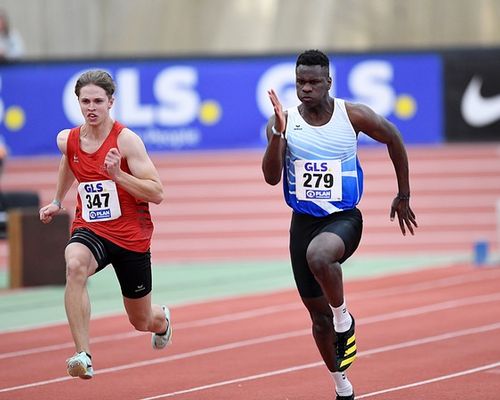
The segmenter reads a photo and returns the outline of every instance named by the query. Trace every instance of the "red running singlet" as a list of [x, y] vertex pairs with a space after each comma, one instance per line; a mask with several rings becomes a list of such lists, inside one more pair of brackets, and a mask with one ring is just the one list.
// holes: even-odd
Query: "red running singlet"
[[[132, 251], [145, 252], [150, 248], [153, 227], [148, 203], [137, 199], [117, 185], [117, 191], [122, 215], [116, 219], [105, 221], [95, 221], [89, 222], [83, 219], [82, 212], [82, 199], [78, 193], [74, 220], [72, 224], [72, 231], [77, 228], [84, 227], [109, 240], [119, 246]], [[80, 148], [80, 127], [76, 127], [70, 130], [67, 142], [67, 162], [78, 183], [110, 180], [104, 165], [105, 156], [111, 148], [118, 148], [117, 138], [125, 126], [115, 121], [111, 131], [98, 150], [91, 154], [84, 151]], [[125, 159], [121, 160], [121, 169], [130, 174], [130, 170]]]

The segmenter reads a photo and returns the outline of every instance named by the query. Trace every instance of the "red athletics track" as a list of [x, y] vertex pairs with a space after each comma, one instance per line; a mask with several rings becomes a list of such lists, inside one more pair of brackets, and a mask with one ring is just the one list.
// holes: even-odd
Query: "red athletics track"
[[[0, 399], [158, 399], [162, 398], [218, 400], [227, 399], [316, 399], [333, 399], [331, 380], [321, 362], [310, 335], [308, 318], [294, 291], [230, 299], [173, 308], [174, 345], [166, 351], [156, 352], [150, 349], [149, 336], [131, 331], [124, 315], [91, 320], [96, 376], [89, 382], [66, 376], [64, 359], [72, 353], [72, 345], [66, 325], [0, 335], [0, 359], [2, 363], [0, 378]], [[500, 398], [500, 312], [500, 268], [474, 268], [465, 264], [346, 283], [350, 308], [356, 317], [358, 328], [359, 358], [349, 372], [359, 399], [472, 399], [492, 400]]]
[[[261, 170], [262, 150], [251, 150], [181, 153], [157, 153], [152, 156], [164, 183], [166, 200], [160, 205], [150, 205], [156, 229], [151, 243], [155, 264], [162, 263], [276, 259], [288, 259], [287, 245], [290, 210], [283, 202], [282, 186], [265, 185]], [[402, 236], [395, 223], [390, 223], [388, 213], [397, 186], [393, 166], [384, 146], [361, 146], [358, 153], [365, 172], [364, 196], [360, 204], [365, 224], [362, 243], [355, 255], [385, 254], [390, 242], [392, 251], [400, 254], [417, 253], [470, 252], [478, 239], [487, 240], [495, 249], [497, 245], [496, 203], [500, 196], [500, 145], [496, 143], [472, 144], [467, 143], [436, 146], [410, 146], [408, 150], [410, 162], [412, 197], [412, 206], [416, 213], [419, 226], [417, 234], [409, 240]], [[53, 200], [59, 156], [48, 157], [12, 158], [6, 164], [2, 180], [2, 191], [24, 191], [28, 188], [39, 193], [43, 205]], [[76, 190], [74, 185], [64, 201], [70, 215], [74, 213]], [[8, 264], [8, 243], [0, 240], [0, 269]], [[462, 218], [470, 214], [473, 207], [473, 218]]]
[[[0, 359], [3, 367], [0, 376], [0, 399], [158, 399], [162, 398], [215, 400], [232, 399], [299, 399], [330, 400], [334, 398], [332, 382], [321, 362], [310, 335], [308, 317], [294, 291], [229, 299], [173, 308], [174, 344], [167, 351], [156, 352], [150, 349], [149, 336], [131, 331], [124, 315], [95, 319], [91, 323], [96, 374], [90, 382], [65, 376], [65, 358], [72, 353], [71, 342], [66, 325], [59, 325], [38, 329], [0, 334]], [[349, 372], [359, 399], [462, 400], [469, 399], [500, 400], [500, 291], [500, 268], [474, 268], [466, 264], [446, 267], [346, 283], [350, 309], [357, 318], [359, 358]]]

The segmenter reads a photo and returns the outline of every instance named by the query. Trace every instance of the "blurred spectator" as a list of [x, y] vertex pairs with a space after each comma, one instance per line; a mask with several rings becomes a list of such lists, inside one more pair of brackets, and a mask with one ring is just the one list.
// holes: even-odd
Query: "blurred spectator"
[[16, 59], [21, 58], [24, 54], [24, 45], [23, 40], [19, 33], [10, 27], [8, 16], [4, 10], [0, 10], [0, 61], [7, 60]]

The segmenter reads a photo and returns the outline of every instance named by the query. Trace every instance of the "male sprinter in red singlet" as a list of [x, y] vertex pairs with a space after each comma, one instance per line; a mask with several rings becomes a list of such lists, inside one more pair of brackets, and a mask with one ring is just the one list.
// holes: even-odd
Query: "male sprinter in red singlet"
[[85, 122], [82, 126], [63, 130], [57, 135], [57, 144], [62, 154], [54, 200], [40, 209], [40, 220], [47, 224], [62, 208], [61, 204], [76, 178], [78, 185], [77, 205], [70, 239], [65, 251], [66, 269], [65, 308], [76, 349], [76, 354], [67, 360], [67, 370], [70, 376], [91, 379], [93, 374], [89, 340], [90, 303], [86, 284], [89, 276], [112, 264], [120, 284], [125, 308], [130, 322], [139, 331], [152, 332], [152, 345], [155, 350], [165, 348], [171, 341], [172, 331], [169, 308], [151, 304], [152, 276], [151, 272], [150, 245], [153, 229], [148, 202], [159, 204], [163, 199], [163, 187], [158, 173], [139, 136], [111, 118], [109, 113], [114, 101], [115, 85], [110, 75], [103, 71], [89, 71], [82, 74], [77, 81], [75, 90]]
[[318, 349], [334, 380], [336, 391], [336, 400], [355, 400], [354, 390], [345, 372], [356, 358], [355, 320], [348, 310], [344, 295], [343, 278], [341, 264], [353, 254], [360, 243], [363, 223], [361, 213], [357, 206], [363, 193], [363, 172], [357, 156], [357, 141], [359, 133], [363, 132], [375, 140], [386, 145], [396, 173], [398, 193], [392, 201], [390, 215], [392, 221], [397, 214], [400, 230], [404, 236], [407, 230], [412, 234], [417, 226], [416, 217], [409, 204], [410, 196], [409, 170], [407, 154], [399, 131], [393, 124], [364, 105], [347, 102], [329, 95], [332, 81], [329, 71], [329, 60], [325, 54], [317, 50], [308, 50], [299, 55], [296, 62], [296, 91], [300, 102], [299, 106], [284, 111], [276, 93], [270, 89], [269, 96], [274, 112], [267, 124], [268, 143], [262, 162], [263, 173], [267, 184], [276, 185], [283, 179], [285, 201], [293, 209], [290, 230], [290, 252], [292, 268], [299, 294], [311, 317], [313, 335]]

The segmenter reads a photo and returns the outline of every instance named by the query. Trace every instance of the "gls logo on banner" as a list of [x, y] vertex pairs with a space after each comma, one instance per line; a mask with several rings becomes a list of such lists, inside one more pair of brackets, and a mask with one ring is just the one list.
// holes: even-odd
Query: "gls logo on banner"
[[[118, 87], [117, 102], [112, 110], [123, 123], [134, 127], [139, 127], [159, 125], [164, 126], [176, 126], [188, 124], [196, 119], [198, 112], [200, 100], [196, 87], [198, 77], [195, 69], [190, 67], [171, 67], [163, 70], [156, 77], [153, 83], [153, 92], [158, 102], [157, 104], [141, 104], [141, 94], [140, 71], [134, 68], [119, 68], [114, 75]], [[74, 87], [77, 77], [84, 71], [79, 71], [67, 82], [63, 96], [63, 104], [66, 116], [75, 125], [82, 123], [83, 119], [78, 104], [75, 100]]]
[[[253, 57], [242, 59], [131, 60], [70, 63], [45, 63], [14, 65], [0, 69], [0, 120], [12, 155], [59, 154], [54, 137], [61, 129], [81, 124], [83, 120], [74, 91], [75, 81], [81, 73], [89, 69], [107, 69], [117, 83], [116, 100], [112, 109], [112, 116], [136, 132], [143, 140], [149, 151], [167, 151], [260, 148], [267, 144], [266, 136], [261, 134], [272, 111], [267, 93], [267, 89], [274, 88], [285, 106], [297, 103], [295, 88], [295, 56], [285, 57]], [[335, 55], [332, 60], [334, 67], [331, 71], [335, 82], [333, 89], [341, 98], [366, 104], [395, 123], [403, 134], [406, 143], [442, 143], [442, 58], [433, 53], [419, 54], [380, 54], [371, 56], [353, 55]], [[47, 104], [50, 104], [50, 118], [47, 117]], [[35, 91], [44, 96], [32, 96]]]
[[[146, 85], [140, 78], [146, 73], [140, 68], [116, 68], [113, 76], [117, 85], [116, 103], [111, 110], [111, 115], [134, 130], [141, 136], [147, 145], [160, 148], [191, 148], [196, 146], [202, 141], [202, 133], [199, 125], [210, 126], [218, 123], [221, 113], [220, 105], [218, 101], [211, 99], [202, 100], [197, 87], [199, 76], [198, 70], [191, 66], [170, 66], [160, 70], [156, 75], [148, 76], [152, 81], [152, 98], [143, 99]], [[78, 125], [84, 122], [77, 101], [75, 101], [74, 86], [78, 77], [83, 71], [79, 71], [68, 80], [65, 86], [63, 96], [63, 107], [65, 115], [73, 125]]]
[[[352, 101], [360, 101], [372, 108], [378, 113], [386, 117], [394, 111], [398, 111], [396, 107], [397, 97], [392, 82], [394, 74], [393, 67], [390, 62], [379, 60], [366, 60], [354, 65], [347, 76], [348, 86], [353, 97]], [[298, 101], [295, 88], [295, 63], [282, 63], [274, 66], [267, 71], [258, 82], [257, 91], [257, 103], [263, 115], [271, 115], [273, 109], [267, 95], [267, 89], [272, 87], [277, 91], [285, 109], [298, 105]], [[334, 65], [330, 65], [330, 74], [334, 80], [330, 94], [335, 98], [337, 90], [336, 73]], [[413, 116], [414, 107], [405, 114]]]
[[[438, 143], [442, 141], [441, 110], [441, 61], [436, 55], [425, 55], [398, 57], [389, 55], [377, 57], [347, 56], [334, 56], [330, 68], [330, 74], [333, 80], [331, 95], [349, 101], [363, 103], [398, 126], [407, 143]], [[272, 114], [273, 110], [266, 91], [270, 88], [275, 89], [285, 109], [298, 105], [295, 82], [295, 62], [282, 62], [270, 67], [259, 79], [256, 90], [258, 110], [266, 119], [261, 128], [262, 142], [267, 143], [265, 131], [268, 116]], [[366, 135], [360, 135], [360, 141], [373, 142]]]

